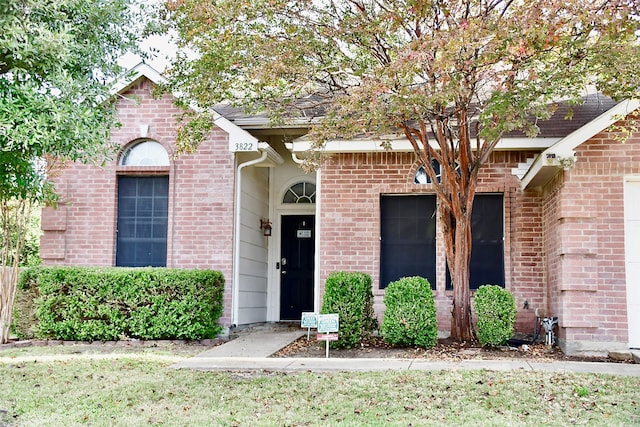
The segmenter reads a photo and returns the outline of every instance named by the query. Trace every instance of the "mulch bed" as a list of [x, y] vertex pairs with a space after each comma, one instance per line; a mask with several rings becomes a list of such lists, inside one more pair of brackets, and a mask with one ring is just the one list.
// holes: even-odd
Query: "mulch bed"
[[[439, 339], [435, 348], [427, 349], [416, 347], [396, 347], [389, 344], [379, 337], [371, 337], [355, 348], [349, 349], [330, 349], [330, 357], [335, 358], [418, 358], [430, 360], [442, 360], [451, 361], [469, 359], [483, 360], [492, 359], [532, 359], [543, 362], [554, 361], [578, 361], [601, 362], [634, 363], [631, 361], [625, 361], [615, 360], [608, 357], [570, 356], [566, 355], [556, 346], [550, 347], [542, 343], [516, 347], [484, 348], [473, 342], [458, 342], [448, 339]], [[305, 335], [273, 355], [272, 357], [325, 357], [325, 342], [316, 340], [313, 333], [309, 341]]]
[[107, 341], [74, 341], [52, 340], [10, 340], [5, 344], [0, 344], [0, 350], [31, 347], [56, 347], [61, 346], [72, 347], [78, 354], [85, 351], [101, 353], [117, 351], [134, 352], [146, 349], [163, 349], [179, 353], [191, 353], [203, 351], [228, 341], [227, 339], [180, 340], [147, 340], [129, 339], [131, 340]]

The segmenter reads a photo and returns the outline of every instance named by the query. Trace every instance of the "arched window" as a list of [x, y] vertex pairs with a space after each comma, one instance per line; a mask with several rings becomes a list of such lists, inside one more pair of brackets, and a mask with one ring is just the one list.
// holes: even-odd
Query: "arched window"
[[[421, 165], [417, 170], [414, 177], [414, 184], [428, 184], [432, 183], [430, 178], [425, 169], [424, 165]], [[434, 159], [432, 162], [432, 166], [435, 172], [436, 172], [436, 176], [439, 182], [440, 176], [440, 166], [438, 162]]]
[[[424, 165], [421, 165], [416, 171], [414, 178], [414, 184], [431, 184], [432, 182], [425, 169]], [[441, 171], [440, 164], [434, 159], [432, 159], [431, 163], [434, 170], [436, 174], [437, 181], [439, 184], [441, 177]], [[459, 163], [458, 165], [457, 163], [456, 170], [459, 174], [460, 168]]]
[[291, 186], [286, 192], [283, 198], [283, 203], [288, 204], [314, 204], [316, 197], [316, 188], [315, 184], [307, 182], [300, 182]]
[[170, 164], [168, 152], [159, 142], [144, 140], [132, 144], [125, 149], [119, 160], [119, 166], [139, 167], [149, 166], [156, 167], [153, 176], [143, 175], [144, 171], [132, 169], [127, 175], [128, 169], [119, 169], [118, 174], [118, 196], [116, 244], [116, 266], [131, 267], [143, 267], [147, 266], [162, 267], [166, 266], [167, 258], [168, 215], [169, 205], [169, 168]]
[[169, 157], [165, 148], [158, 142], [147, 140], [132, 145], [125, 150], [120, 159], [119, 165], [123, 166], [169, 166]]

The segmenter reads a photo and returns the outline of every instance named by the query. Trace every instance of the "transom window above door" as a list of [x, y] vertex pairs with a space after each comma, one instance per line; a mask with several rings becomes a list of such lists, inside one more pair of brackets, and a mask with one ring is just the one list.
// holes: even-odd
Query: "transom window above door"
[[300, 182], [293, 185], [287, 189], [283, 198], [283, 203], [288, 204], [314, 204], [316, 201], [316, 185], [312, 183], [306, 182]]
[[169, 157], [167, 151], [160, 143], [150, 140], [146, 140], [129, 146], [123, 153], [120, 159], [119, 166], [169, 166]]

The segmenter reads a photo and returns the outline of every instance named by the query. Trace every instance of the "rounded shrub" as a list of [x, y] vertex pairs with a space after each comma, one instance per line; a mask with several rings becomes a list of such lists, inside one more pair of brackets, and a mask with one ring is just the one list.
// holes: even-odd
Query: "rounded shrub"
[[437, 340], [437, 323], [435, 302], [431, 286], [427, 280], [421, 277], [405, 277], [389, 284], [385, 291], [384, 301], [386, 308], [381, 330], [384, 340], [394, 345], [414, 345], [427, 348], [435, 347]]
[[473, 304], [475, 312], [477, 316], [477, 332], [478, 338], [482, 346], [496, 346], [503, 345], [512, 336], [516, 317], [516, 309], [514, 297], [509, 291], [499, 286], [493, 285], [484, 285], [479, 287], [475, 295]]
[[355, 272], [334, 272], [327, 277], [325, 284], [325, 290], [321, 312], [324, 314], [335, 313], [339, 314], [339, 340], [330, 342], [332, 348], [352, 348], [370, 336], [371, 332], [376, 328], [377, 324], [373, 308], [372, 278], [365, 273]]

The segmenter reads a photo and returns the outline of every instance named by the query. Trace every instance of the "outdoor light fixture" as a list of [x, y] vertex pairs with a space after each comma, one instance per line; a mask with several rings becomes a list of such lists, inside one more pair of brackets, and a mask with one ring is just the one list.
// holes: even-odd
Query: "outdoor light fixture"
[[263, 235], [267, 237], [271, 236], [272, 234], [272, 227], [271, 222], [267, 219], [260, 219], [260, 227], [263, 231]]

